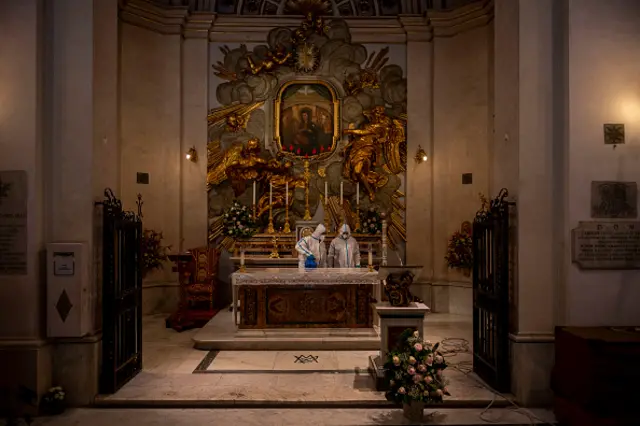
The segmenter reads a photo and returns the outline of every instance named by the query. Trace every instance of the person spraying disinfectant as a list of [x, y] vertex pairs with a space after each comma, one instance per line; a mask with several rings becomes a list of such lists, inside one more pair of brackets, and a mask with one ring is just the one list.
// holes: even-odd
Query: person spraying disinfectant
[[324, 242], [326, 229], [323, 224], [319, 224], [314, 232], [310, 235], [303, 237], [297, 242], [295, 248], [298, 253], [299, 265], [298, 263], [299, 269], [305, 269], [326, 268], [326, 247]]
[[339, 235], [333, 239], [329, 248], [328, 259], [329, 267], [346, 268], [353, 268], [360, 267], [360, 254], [359, 245], [355, 238], [351, 234], [350, 228], [347, 224], [343, 224], [340, 229]]

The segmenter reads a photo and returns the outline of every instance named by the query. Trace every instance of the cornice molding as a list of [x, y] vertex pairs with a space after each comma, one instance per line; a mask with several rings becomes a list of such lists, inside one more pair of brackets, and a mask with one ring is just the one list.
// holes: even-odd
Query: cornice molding
[[[254, 16], [218, 15], [210, 33], [210, 40], [220, 42], [263, 43], [271, 30], [275, 27], [286, 27], [295, 28], [299, 26], [301, 17]], [[383, 18], [358, 18], [344, 19], [349, 27], [353, 43], [376, 43], [385, 42], [391, 44], [403, 44], [406, 40], [406, 35], [400, 22], [394, 17], [387, 17]]]
[[431, 11], [427, 12], [427, 16], [434, 33], [434, 37], [452, 37], [458, 34], [480, 27], [485, 26], [493, 20], [494, 12], [494, 4], [493, 0], [485, 0], [481, 2], [477, 2], [449, 11]]
[[[212, 13], [189, 12], [187, 7], [163, 7], [148, 0], [127, 0], [122, 2], [120, 9], [120, 18], [123, 22], [166, 35], [181, 35], [186, 38], [207, 38], [211, 41], [227, 43], [263, 43], [266, 39], [269, 31], [275, 27], [298, 27], [301, 18], [296, 16], [265, 16], [219, 15]], [[493, 0], [486, 0], [448, 11], [430, 11], [423, 15], [399, 15], [395, 17], [378, 17], [366, 18], [362, 17], [344, 18], [350, 29], [353, 43], [374, 43], [403, 44], [407, 42], [430, 42], [435, 37], [451, 37], [461, 33], [490, 23], [493, 18]]]
[[430, 25], [426, 16], [400, 15], [398, 19], [402, 25], [406, 34], [406, 42], [428, 42], [432, 41], [434, 34], [433, 29]]

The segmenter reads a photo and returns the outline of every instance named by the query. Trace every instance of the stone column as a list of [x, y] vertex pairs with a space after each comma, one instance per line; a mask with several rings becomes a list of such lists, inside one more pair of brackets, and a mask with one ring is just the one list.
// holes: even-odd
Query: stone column
[[0, 275], [0, 361], [2, 372], [0, 376], [0, 412], [9, 407], [16, 390], [20, 386], [41, 394], [50, 384], [50, 353], [44, 337], [44, 313], [42, 309], [45, 290], [42, 280], [42, 266], [40, 261], [45, 239], [43, 225], [44, 218], [43, 181], [43, 125], [42, 102], [43, 92], [42, 77], [45, 72], [42, 53], [45, 39], [41, 34], [45, 27], [43, 21], [43, 1], [26, 0], [17, 2], [0, 2], [0, 26], [3, 35], [0, 39], [0, 148], [0, 171], [26, 171], [26, 188], [15, 188], [24, 193], [27, 205], [26, 232], [23, 237], [26, 245], [26, 272], [12, 275]]
[[182, 196], [181, 211], [181, 219], [182, 249], [186, 250], [207, 245], [208, 207], [206, 185], [207, 161], [207, 141], [208, 137], [206, 116], [208, 111], [208, 86], [209, 76], [212, 71], [209, 65], [209, 30], [214, 19], [214, 15], [204, 14], [194, 14], [189, 17], [185, 26], [182, 50], [182, 128], [181, 149], [184, 154], [192, 147], [196, 149], [199, 158], [197, 162], [184, 161], [181, 170], [181, 192]]
[[92, 260], [101, 257], [100, 239], [94, 239], [99, 231], [94, 201], [102, 200], [103, 189], [108, 186], [118, 193], [118, 165], [119, 161], [117, 101], [118, 77], [118, 33], [117, 0], [101, 0], [80, 2], [65, 0], [51, 2], [52, 30], [51, 56], [52, 60], [51, 99], [51, 139], [46, 157], [50, 160], [47, 190], [49, 208], [47, 242], [77, 242], [85, 244], [90, 257], [87, 275], [89, 281], [82, 286], [89, 289], [91, 309], [92, 330], [89, 335], [54, 340], [52, 381], [65, 389], [68, 402], [73, 405], [88, 405], [98, 391], [99, 368], [101, 335], [97, 332], [101, 327], [101, 306], [99, 270]]
[[557, 56], [554, 46], [561, 44], [561, 29], [554, 16], [558, 2], [551, 0], [519, 0], [519, 7], [497, 8], [496, 21], [517, 19], [520, 25], [517, 34], [496, 34], [496, 38], [517, 36], [519, 53], [518, 134], [518, 166], [517, 211], [517, 272], [514, 297], [517, 302], [516, 324], [510, 337], [512, 341], [512, 390], [520, 403], [528, 405], [549, 402], [552, 396], [549, 381], [553, 360], [556, 290], [558, 283], [555, 242], [559, 238], [555, 223], [562, 216], [556, 214], [555, 192], [563, 187], [562, 178], [553, 171], [554, 149], [564, 143], [554, 132], [554, 121], [557, 113], [555, 96], [562, 96], [562, 89], [557, 85], [562, 76], [558, 68], [562, 59]]
[[[400, 18], [407, 35], [407, 66], [406, 70], [407, 82], [407, 140], [406, 209], [407, 242], [406, 249], [406, 264], [423, 265], [421, 278], [426, 281], [433, 277], [433, 252], [432, 229], [433, 222], [432, 209], [433, 181], [432, 177], [433, 163], [432, 159], [433, 149], [433, 55], [432, 33], [425, 17], [416, 16], [405, 16]], [[419, 278], [415, 285], [417, 295], [429, 302], [429, 286], [421, 285]], [[419, 164], [413, 159], [420, 146], [425, 150], [429, 158], [426, 162]]]

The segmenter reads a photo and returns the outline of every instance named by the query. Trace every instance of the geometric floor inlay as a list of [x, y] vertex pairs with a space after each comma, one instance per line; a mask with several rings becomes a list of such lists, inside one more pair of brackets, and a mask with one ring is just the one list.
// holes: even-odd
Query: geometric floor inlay
[[251, 373], [255, 374], [310, 373], [324, 373], [353, 374], [354, 372], [367, 371], [369, 364], [369, 357], [378, 353], [374, 351], [315, 351], [311, 353], [302, 354], [292, 351], [209, 351], [192, 373]]

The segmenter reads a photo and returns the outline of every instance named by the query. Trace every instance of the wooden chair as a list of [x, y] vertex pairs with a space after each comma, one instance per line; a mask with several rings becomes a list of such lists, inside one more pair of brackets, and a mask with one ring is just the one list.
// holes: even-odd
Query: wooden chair
[[202, 247], [190, 250], [193, 257], [193, 265], [190, 280], [185, 286], [184, 291], [187, 305], [191, 309], [198, 309], [199, 306], [206, 305], [209, 311], [213, 311], [215, 294], [218, 286], [217, 276], [219, 263], [219, 251], [213, 248]]
[[182, 254], [169, 256], [170, 260], [176, 263], [180, 284], [180, 302], [178, 310], [167, 319], [166, 324], [167, 328], [173, 328], [178, 331], [191, 328], [204, 326], [218, 311], [216, 304], [217, 293], [219, 289], [217, 277], [219, 263], [220, 251], [212, 248], [200, 247]]

